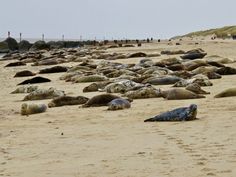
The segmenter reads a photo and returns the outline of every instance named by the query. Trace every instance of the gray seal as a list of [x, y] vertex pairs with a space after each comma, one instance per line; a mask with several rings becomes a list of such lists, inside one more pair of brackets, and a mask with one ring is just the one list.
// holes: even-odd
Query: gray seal
[[197, 115], [197, 106], [196, 104], [192, 104], [188, 107], [183, 107], [175, 109], [171, 111], [167, 111], [167, 112], [161, 114], [149, 119], [144, 120], [144, 122], [164, 121], [188, 121], [195, 120]]
[[118, 110], [130, 108], [131, 106], [130, 102], [128, 100], [120, 98], [116, 98], [118, 99], [115, 99], [108, 103], [108, 110]]

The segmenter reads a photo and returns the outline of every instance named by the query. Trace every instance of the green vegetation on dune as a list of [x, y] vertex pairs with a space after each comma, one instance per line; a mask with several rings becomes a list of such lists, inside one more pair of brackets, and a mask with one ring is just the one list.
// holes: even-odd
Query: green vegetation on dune
[[214, 34], [219, 38], [227, 38], [228, 36], [228, 34], [235, 35], [236, 35], [236, 26], [228, 26], [220, 28], [206, 30], [202, 31], [193, 32], [182, 36], [177, 36], [180, 37], [188, 37], [201, 36], [205, 36], [214, 35]]

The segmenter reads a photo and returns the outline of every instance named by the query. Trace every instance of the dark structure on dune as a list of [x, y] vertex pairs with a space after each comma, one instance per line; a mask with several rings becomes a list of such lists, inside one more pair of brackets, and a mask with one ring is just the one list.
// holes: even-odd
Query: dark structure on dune
[[233, 35], [232, 38], [234, 40], [236, 40], [236, 35]]

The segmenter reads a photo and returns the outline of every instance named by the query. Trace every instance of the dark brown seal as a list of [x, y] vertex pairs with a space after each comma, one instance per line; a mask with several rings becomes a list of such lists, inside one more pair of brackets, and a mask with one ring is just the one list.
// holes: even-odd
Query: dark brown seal
[[93, 97], [86, 102], [82, 107], [94, 107], [103, 106], [107, 106], [109, 102], [110, 102], [115, 99], [120, 98], [120, 97], [115, 95], [109, 94], [100, 94], [102, 95], [98, 95]]

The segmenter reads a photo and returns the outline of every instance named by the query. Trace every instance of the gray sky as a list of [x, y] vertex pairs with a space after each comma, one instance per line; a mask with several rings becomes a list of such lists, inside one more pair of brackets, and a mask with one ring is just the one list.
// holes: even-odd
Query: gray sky
[[43, 32], [46, 38], [61, 38], [62, 34], [67, 38], [71, 38], [78, 39], [81, 34], [85, 38], [95, 39], [95, 35], [98, 39], [109, 38], [144, 38], [148, 37], [161, 38], [167, 38], [186, 33], [198, 30], [219, 27], [236, 24], [236, 0], [1, 0], [0, 13], [1, 20], [0, 31], [0, 37], [5, 37], [9, 29], [13, 37], [18, 37], [21, 31], [24, 38], [40, 38]]

